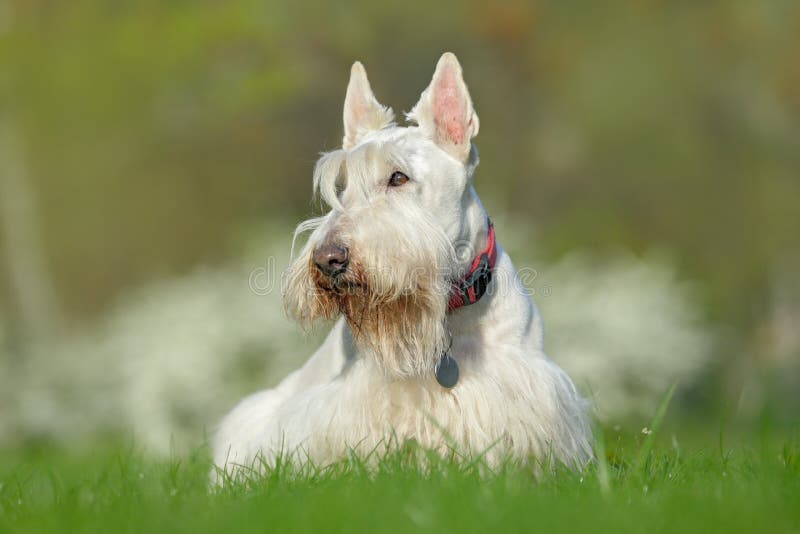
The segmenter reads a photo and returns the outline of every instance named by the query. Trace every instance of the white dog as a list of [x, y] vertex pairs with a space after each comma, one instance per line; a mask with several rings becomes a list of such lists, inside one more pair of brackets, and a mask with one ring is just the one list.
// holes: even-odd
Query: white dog
[[285, 378], [276, 388], [257, 393], [241, 401], [222, 421], [213, 445], [215, 465], [231, 473], [241, 466], [267, 466], [278, 456], [325, 465], [353, 452], [364, 455], [411, 440], [438, 452], [481, 457], [491, 465], [508, 459], [520, 461], [552, 459], [577, 468], [592, 458], [591, 433], [584, 410], [585, 404], [567, 375], [544, 355], [542, 321], [505, 251], [495, 242], [493, 229], [472, 185], [479, 154], [470, 140], [478, 133], [479, 124], [456, 56], [448, 52], [440, 58], [431, 82], [407, 117], [417, 125], [395, 126], [393, 111], [377, 103], [361, 63], [353, 64], [344, 106], [343, 148], [323, 155], [314, 171], [314, 189], [331, 208], [327, 215], [301, 223], [294, 234], [314, 230], [290, 270], [284, 296], [288, 311], [302, 324], [309, 325], [316, 319], [341, 316], [320, 348], [303, 367]]

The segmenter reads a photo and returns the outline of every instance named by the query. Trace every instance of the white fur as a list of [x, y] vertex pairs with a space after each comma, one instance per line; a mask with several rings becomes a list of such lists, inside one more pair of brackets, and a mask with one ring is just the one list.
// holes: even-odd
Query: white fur
[[[240, 466], [267, 465], [278, 455], [322, 465], [339, 460], [350, 451], [360, 454], [412, 440], [443, 453], [453, 450], [468, 457], [480, 455], [492, 466], [506, 459], [522, 461], [553, 459], [576, 468], [591, 459], [591, 434], [580, 395], [567, 375], [544, 355], [541, 319], [507, 254], [498, 245], [498, 259], [488, 293], [477, 303], [446, 313], [449, 285], [465, 273], [475, 254], [484, 248], [487, 236], [486, 214], [471, 183], [478, 158], [470, 139], [477, 133], [479, 124], [456, 57], [448, 53], [441, 57], [432, 81], [409, 116], [418, 125], [401, 128], [392, 124], [393, 112], [377, 103], [360, 62], [354, 65], [345, 103], [343, 149], [323, 156], [315, 169], [315, 188], [332, 209], [325, 216], [300, 224], [297, 231], [314, 230], [292, 266], [285, 293], [286, 308], [304, 325], [330, 313], [330, 303], [314, 282], [313, 250], [330, 239], [349, 247], [352, 269], [362, 273], [368, 289], [352, 302], [365, 304], [358, 321], [339, 317], [324, 343], [304, 366], [287, 377], [275, 388], [246, 397], [222, 422], [213, 444], [214, 464], [232, 473]], [[457, 385], [448, 391], [436, 382], [433, 370], [441, 350], [449, 344], [461, 372]], [[388, 177], [398, 169], [412, 179], [401, 187], [387, 188]]]

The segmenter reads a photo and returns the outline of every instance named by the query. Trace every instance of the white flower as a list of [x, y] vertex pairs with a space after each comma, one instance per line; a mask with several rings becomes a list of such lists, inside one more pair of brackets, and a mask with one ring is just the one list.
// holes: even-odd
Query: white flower
[[678, 281], [675, 269], [665, 256], [652, 254], [639, 258], [629, 254], [621, 254], [609, 260], [602, 261], [577, 252], [551, 267], [540, 269], [541, 278], [553, 288], [551, 297], [537, 299], [545, 324], [545, 350], [552, 359], [564, 367], [579, 387], [593, 397], [600, 419], [652, 415], [664, 394], [674, 382], [687, 385], [698, 379], [710, 361], [714, 342], [713, 330], [704, 322], [694, 286]]
[[0, 390], [0, 442], [39, 434], [67, 440], [90, 439], [99, 431], [115, 430], [133, 434], [137, 441], [153, 451], [168, 453], [173, 446], [196, 446], [204, 440], [204, 429], [212, 429], [222, 414], [247, 393], [270, 386], [311, 354], [314, 344], [283, 314], [279, 281], [269, 292], [254, 293], [249, 284], [252, 270], [264, 267], [268, 255], [278, 256], [275, 265], [288, 265], [289, 242], [285, 239], [255, 258], [247, 258], [216, 269], [200, 268], [185, 276], [151, 283], [124, 295], [97, 324], [47, 345], [27, 347], [13, 367], [11, 356], [0, 353], [0, 376], [7, 379], [9, 387]]

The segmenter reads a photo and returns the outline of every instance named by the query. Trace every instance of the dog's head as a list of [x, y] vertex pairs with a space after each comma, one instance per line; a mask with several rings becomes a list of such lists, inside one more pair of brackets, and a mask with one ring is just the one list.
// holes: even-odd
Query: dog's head
[[299, 224], [296, 233], [314, 230], [289, 270], [285, 294], [286, 309], [303, 324], [309, 325], [317, 318], [344, 314], [361, 349], [372, 355], [389, 375], [410, 376], [431, 370], [447, 340], [445, 317], [451, 282], [463, 274], [474, 253], [474, 244], [485, 228], [485, 215], [472, 186], [472, 177], [479, 158], [471, 140], [478, 132], [479, 124], [456, 56], [446, 52], [438, 62], [433, 79], [407, 117], [413, 123], [406, 127], [396, 126], [392, 109], [382, 106], [374, 96], [363, 66], [357, 62], [353, 65], [344, 105], [344, 135], [342, 148], [322, 155], [314, 171], [314, 189], [331, 209], [326, 215]]

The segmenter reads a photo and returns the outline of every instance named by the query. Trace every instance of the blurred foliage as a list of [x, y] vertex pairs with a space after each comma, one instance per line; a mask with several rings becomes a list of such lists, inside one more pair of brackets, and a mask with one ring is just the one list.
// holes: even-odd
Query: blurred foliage
[[[459, 55], [483, 127], [477, 141], [483, 159], [475, 183], [490, 213], [506, 213], [535, 227], [535, 246], [554, 259], [577, 247], [607, 253], [623, 247], [640, 253], [654, 245], [673, 251], [685, 277], [704, 281], [710, 317], [733, 326], [731, 343], [746, 351], [761, 346], [757, 332], [768, 308], [773, 265], [797, 253], [800, 189], [800, 3], [793, 0], [554, 2], [279, 2], [268, 0], [194, 1], [0, 0], [0, 118], [11, 123], [24, 141], [24, 158], [39, 205], [47, 260], [67, 316], [74, 320], [98, 313], [124, 287], [232, 255], [232, 236], [261, 220], [299, 218], [310, 213], [310, 173], [318, 152], [339, 145], [341, 104], [351, 61], [364, 61], [379, 99], [399, 111], [410, 109], [431, 76], [436, 59], [447, 49]], [[1, 311], [14, 320], [15, 306], [5, 262], [0, 263]], [[5, 259], [15, 251], [0, 246]], [[274, 232], [289, 233], [283, 223]]]

